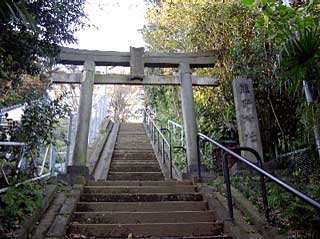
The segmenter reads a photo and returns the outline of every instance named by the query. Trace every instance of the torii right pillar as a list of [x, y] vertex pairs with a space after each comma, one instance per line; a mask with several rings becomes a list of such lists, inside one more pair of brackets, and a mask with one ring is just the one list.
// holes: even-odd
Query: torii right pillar
[[190, 64], [186, 63], [180, 63], [179, 74], [181, 85], [181, 92], [182, 106], [184, 126], [185, 131], [186, 145], [186, 150], [188, 163], [188, 167], [189, 173], [193, 176], [197, 175], [197, 145], [197, 134], [198, 132], [196, 118], [194, 101], [192, 85], [192, 80], [191, 75]]

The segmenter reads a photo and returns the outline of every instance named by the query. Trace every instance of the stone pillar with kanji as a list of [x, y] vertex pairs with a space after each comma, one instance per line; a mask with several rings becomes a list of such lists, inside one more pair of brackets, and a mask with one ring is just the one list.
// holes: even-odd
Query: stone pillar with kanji
[[[258, 153], [263, 161], [263, 152], [258, 120], [254, 92], [252, 80], [240, 78], [233, 79], [233, 86], [234, 100], [236, 112], [238, 130], [239, 140], [240, 146], [254, 148]], [[255, 163], [256, 163], [255, 157], [250, 153], [242, 153], [242, 156], [246, 158]]]

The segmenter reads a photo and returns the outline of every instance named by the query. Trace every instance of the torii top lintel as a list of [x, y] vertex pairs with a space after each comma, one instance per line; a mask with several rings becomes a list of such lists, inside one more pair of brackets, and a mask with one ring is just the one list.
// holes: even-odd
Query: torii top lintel
[[133, 62], [141, 61], [144, 67], [164, 68], [167, 67], [179, 67], [179, 63], [189, 63], [191, 68], [198, 68], [213, 67], [218, 58], [218, 52], [213, 51], [209, 52], [193, 53], [164, 53], [144, 52], [144, 48], [135, 48], [131, 47], [129, 52], [102, 51], [90, 50], [84, 50], [62, 47], [61, 50], [59, 63], [65, 64], [78, 65], [83, 65], [85, 61], [94, 61], [97, 66], [132, 66]]

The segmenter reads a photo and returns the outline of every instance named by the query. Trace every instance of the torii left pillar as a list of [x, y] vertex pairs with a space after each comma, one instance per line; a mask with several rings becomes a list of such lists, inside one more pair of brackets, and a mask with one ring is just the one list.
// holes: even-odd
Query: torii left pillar
[[181, 90], [182, 108], [184, 125], [186, 141], [186, 149], [188, 165], [188, 171], [193, 178], [197, 173], [198, 164], [197, 145], [197, 136], [198, 132], [196, 120], [195, 107], [193, 94], [191, 72], [189, 63], [181, 63], [180, 65], [179, 72], [181, 84]]
[[88, 176], [89, 172], [87, 165], [87, 157], [88, 139], [90, 123], [92, 105], [92, 101], [94, 82], [95, 66], [95, 62], [91, 61], [85, 61], [84, 66], [83, 74], [81, 84], [80, 102], [78, 112], [78, 121], [73, 155], [72, 166], [68, 166], [68, 174], [76, 176]]

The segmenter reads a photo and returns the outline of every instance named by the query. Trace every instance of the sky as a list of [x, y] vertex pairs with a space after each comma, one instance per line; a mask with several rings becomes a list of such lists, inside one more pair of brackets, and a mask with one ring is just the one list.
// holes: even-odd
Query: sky
[[67, 45], [70, 47], [82, 49], [114, 51], [130, 51], [130, 46], [139, 47], [145, 46], [141, 33], [137, 31], [143, 28], [145, 21], [144, 17], [147, 7], [143, 0], [87, 0], [85, 10], [89, 18], [90, 23], [96, 26], [78, 31], [76, 35], [78, 39], [78, 44]]

